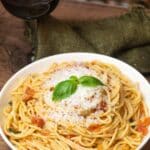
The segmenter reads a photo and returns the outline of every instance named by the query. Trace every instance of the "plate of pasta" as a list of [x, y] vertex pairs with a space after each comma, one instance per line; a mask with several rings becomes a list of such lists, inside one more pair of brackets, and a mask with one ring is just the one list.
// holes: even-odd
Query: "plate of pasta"
[[14, 150], [97, 150], [130, 150], [141, 149], [148, 141], [150, 137], [150, 132], [149, 128], [150, 124], [150, 85], [146, 80], [136, 69], [121, 61], [111, 57], [99, 54], [85, 53], [68, 53], [66, 54], [60, 54], [44, 58], [34, 62], [28, 65], [19, 71], [9, 79], [2, 89], [0, 95], [0, 134], [9, 147]]

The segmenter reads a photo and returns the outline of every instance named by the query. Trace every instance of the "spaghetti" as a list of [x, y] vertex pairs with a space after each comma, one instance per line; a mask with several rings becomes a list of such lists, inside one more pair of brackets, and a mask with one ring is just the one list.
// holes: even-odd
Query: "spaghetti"
[[[117, 68], [112, 65], [96, 61], [84, 62], [80, 63], [74, 62], [55, 64], [51, 65], [47, 71], [42, 73], [29, 75], [19, 83], [17, 87], [12, 92], [11, 101], [9, 105], [5, 108], [4, 113], [6, 117], [4, 127], [4, 132], [17, 149], [22, 150], [72, 150], [70, 149], [77, 150], [125, 150], [136, 149], [148, 131], [148, 126], [150, 123], [149, 115], [146, 107], [138, 88], [121, 73]], [[88, 89], [79, 88], [78, 93], [74, 94], [70, 99], [63, 100], [60, 102], [52, 102], [50, 96], [46, 96], [47, 93], [52, 94], [54, 87], [54, 79], [57, 83], [57, 78], [61, 81], [65, 70], [69, 70], [75, 67], [79, 68], [68, 76], [76, 74], [82, 70], [82, 74], [86, 75], [88, 73], [98, 77], [104, 82], [106, 86], [102, 87]], [[99, 90], [100, 94], [96, 91], [98, 96], [94, 99], [92, 91], [95, 92], [95, 90]], [[87, 101], [87, 96], [83, 94], [86, 89], [90, 97]], [[98, 98], [100, 103], [96, 103]], [[90, 105], [85, 105], [86, 101]], [[61, 73], [61, 77], [57, 76]], [[77, 98], [81, 97], [81, 101]], [[75, 98], [77, 100], [73, 102]]]

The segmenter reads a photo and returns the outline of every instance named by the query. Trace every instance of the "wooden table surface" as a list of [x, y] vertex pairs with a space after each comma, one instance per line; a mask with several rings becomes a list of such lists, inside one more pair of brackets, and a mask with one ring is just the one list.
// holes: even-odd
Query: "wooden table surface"
[[[24, 34], [25, 30], [25, 26], [24, 21], [15, 17], [11, 15], [6, 11], [5, 10], [1, 4], [0, 5], [0, 88], [3, 88], [2, 87], [8, 79], [13, 74], [18, 70], [29, 63], [30, 63], [30, 61], [29, 57], [32, 50], [32, 47], [30, 42], [25, 38]], [[86, 20], [93, 19], [91, 20], [102, 18], [113, 16], [120, 15], [126, 12], [127, 10], [125, 9], [102, 6], [95, 4], [79, 3], [72, 1], [62, 0], [57, 8], [52, 14], [54, 16], [60, 19], [71, 20]], [[7, 146], [4, 142], [1, 137], [0, 140], [0, 150], [9, 150], [8, 146]], [[149, 142], [144, 149], [145, 150], [146, 150], [150, 149], [150, 142]], [[150, 77], [147, 77], [148, 79], [150, 81]]]

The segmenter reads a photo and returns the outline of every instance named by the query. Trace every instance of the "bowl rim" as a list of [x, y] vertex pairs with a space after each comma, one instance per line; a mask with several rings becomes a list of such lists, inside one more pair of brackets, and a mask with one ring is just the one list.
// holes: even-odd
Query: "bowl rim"
[[[72, 52], [70, 53], [62, 53], [49, 56], [45, 57], [42, 58], [28, 64], [22, 68], [17, 71], [16, 73], [11, 76], [3, 86], [1, 89], [0, 94], [0, 101], [2, 97], [2, 95], [12, 81], [22, 72], [29, 69], [31, 67], [39, 63], [39, 64], [43, 62], [44, 61], [50, 60], [54, 58], [58, 60], [55, 62], [59, 62], [60, 61], [56, 58], [69, 56], [72, 57], [77, 57], [79, 54], [82, 57], [86, 56], [87, 57], [96, 57], [95, 61], [99, 59], [102, 63], [103, 61], [103, 60], [101, 61], [102, 58], [110, 61], [107, 63], [111, 64], [111, 61], [115, 62], [120, 64], [120, 63], [125, 66], [130, 70], [138, 75], [141, 79], [141, 80], [145, 82], [146, 86], [149, 86], [149, 90], [150, 89], [150, 85], [149, 83], [140, 72], [130, 65], [123, 61], [113, 57], [101, 54], [96, 53], [82, 52]], [[4, 141], [8, 146], [10, 148], [13, 150], [17, 150], [16, 149], [12, 143], [7, 137], [2, 129], [2, 127], [0, 127], [0, 135]], [[143, 148], [145, 144], [149, 141], [150, 137], [150, 133], [148, 133], [148, 134], [138, 147], [137, 149], [139, 150], [139, 149]], [[115, 65], [115, 66], [119, 67], [116, 65]], [[90, 59], [93, 60], [95, 59]], [[66, 59], [65, 61], [67, 61]]]

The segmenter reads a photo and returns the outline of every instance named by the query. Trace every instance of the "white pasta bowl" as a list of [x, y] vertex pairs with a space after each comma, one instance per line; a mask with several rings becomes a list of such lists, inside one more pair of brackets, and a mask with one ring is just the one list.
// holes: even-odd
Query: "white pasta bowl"
[[[18, 80], [23, 78], [28, 75], [32, 73], [38, 72], [42, 72], [46, 70], [50, 65], [51, 64], [55, 62], [58, 63], [66, 61], [68, 62], [71, 61], [80, 61], [78, 62], [84, 61], [88, 61], [97, 60], [101, 61], [105, 63], [109, 63], [114, 65], [121, 70], [121, 72], [129, 78], [132, 82], [137, 83], [139, 84], [139, 88], [144, 98], [144, 100], [148, 108], [148, 109], [150, 113], [150, 85], [146, 79], [135, 69], [129, 65], [121, 61], [114, 58], [103, 55], [98, 54], [86, 53], [68, 53], [66, 54], [60, 54], [52, 56], [47, 57], [34, 62], [28, 65], [20, 70], [9, 79], [2, 89], [0, 93], [0, 128], [0, 134], [3, 139], [12, 150], [15, 150], [15, 148], [4, 133], [3, 130], [4, 118], [3, 111], [4, 107], [6, 107], [7, 106], [10, 99], [10, 93], [13, 88], [18, 84]], [[145, 136], [143, 140], [139, 146], [138, 149], [140, 149], [147, 143], [150, 138], [150, 131], [149, 129], [149, 133]]]

